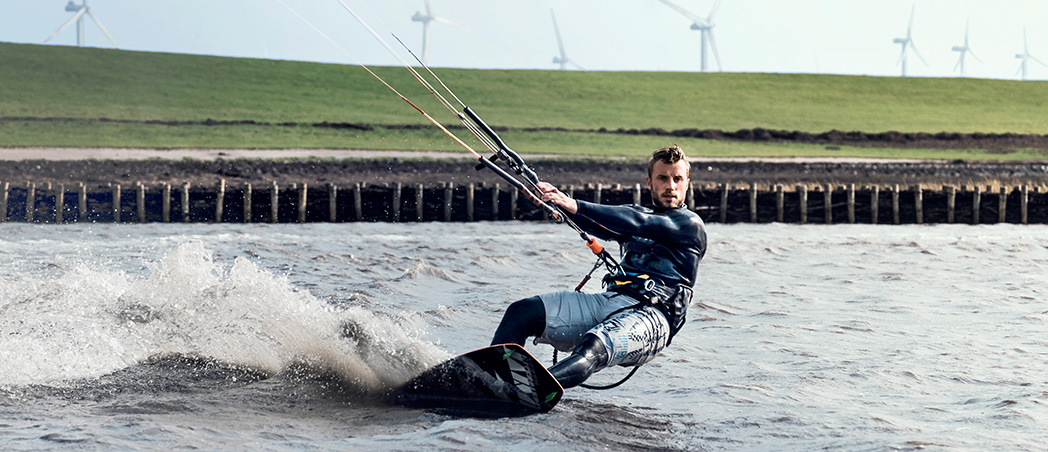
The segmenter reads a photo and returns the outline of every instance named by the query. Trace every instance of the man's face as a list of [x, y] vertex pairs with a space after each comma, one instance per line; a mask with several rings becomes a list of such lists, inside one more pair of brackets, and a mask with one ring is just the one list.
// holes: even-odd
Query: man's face
[[682, 160], [672, 164], [658, 161], [654, 163], [650, 177], [646, 178], [646, 184], [650, 191], [655, 204], [664, 208], [680, 207], [684, 205], [689, 184], [687, 163]]

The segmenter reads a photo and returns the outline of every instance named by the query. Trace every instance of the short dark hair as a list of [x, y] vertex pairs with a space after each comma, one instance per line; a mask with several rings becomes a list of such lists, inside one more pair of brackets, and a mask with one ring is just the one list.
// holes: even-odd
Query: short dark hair
[[650, 179], [652, 174], [655, 162], [660, 161], [667, 164], [674, 164], [679, 161], [683, 161], [686, 163], [687, 171], [687, 175], [690, 179], [690, 163], [683, 151], [678, 145], [674, 144], [658, 150], [653, 153], [647, 164], [647, 174]]

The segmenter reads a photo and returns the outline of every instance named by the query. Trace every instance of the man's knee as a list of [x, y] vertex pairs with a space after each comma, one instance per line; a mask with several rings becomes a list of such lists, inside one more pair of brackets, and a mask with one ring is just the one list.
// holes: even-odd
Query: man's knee
[[503, 317], [510, 317], [525, 320], [533, 320], [537, 317], [545, 318], [545, 308], [541, 298], [537, 296], [526, 298], [511, 303], [507, 309]]
[[593, 371], [598, 371], [606, 367], [610, 357], [609, 352], [604, 342], [599, 339], [597, 335], [589, 333], [584, 336], [582, 340], [573, 352], [573, 354], [578, 354], [595, 363], [597, 367]]
[[511, 303], [507, 308], [492, 340], [492, 345], [507, 343], [515, 343], [523, 346], [527, 337], [542, 335], [546, 325], [546, 316], [545, 307], [540, 297], [534, 296]]
[[582, 383], [594, 373], [606, 367], [610, 358], [609, 351], [603, 342], [595, 334], [586, 334], [573, 352], [571, 356], [550, 368], [551, 374], [566, 388], [577, 386]]

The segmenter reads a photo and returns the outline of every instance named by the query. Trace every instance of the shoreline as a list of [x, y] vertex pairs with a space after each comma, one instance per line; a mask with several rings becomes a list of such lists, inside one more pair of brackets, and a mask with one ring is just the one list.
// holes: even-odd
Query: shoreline
[[[39, 222], [96, 221], [107, 222], [223, 222], [462, 221], [532, 218], [539, 211], [499, 212], [497, 198], [516, 208], [515, 191], [492, 170], [475, 170], [476, 158], [469, 153], [306, 149], [258, 150], [205, 149], [0, 148], [0, 206], [6, 206], [0, 220]], [[692, 156], [691, 180], [697, 209], [721, 222], [769, 221], [842, 223], [854, 221], [857, 210], [872, 222], [983, 222], [1045, 223], [1044, 193], [1048, 192], [1048, 162], [976, 162], [830, 158], [712, 159]], [[645, 161], [640, 158], [598, 158], [575, 156], [528, 155], [528, 164], [543, 180], [566, 189], [575, 196], [614, 203], [642, 203]], [[481, 192], [479, 205], [474, 196], [477, 189]], [[452, 212], [452, 205], [468, 207]]]

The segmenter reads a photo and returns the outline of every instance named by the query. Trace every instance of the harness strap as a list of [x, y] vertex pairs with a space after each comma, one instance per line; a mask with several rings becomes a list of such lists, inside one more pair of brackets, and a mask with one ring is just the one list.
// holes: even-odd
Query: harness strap
[[581, 281], [575, 288], [574, 292], [580, 292], [582, 288], [586, 285], [591, 278], [594, 272], [604, 264], [602, 260], [598, 258], [596, 262], [589, 272], [587, 273]]
[[669, 324], [670, 329], [667, 346], [671, 343], [674, 336], [684, 326], [687, 308], [692, 298], [692, 289], [681, 284], [674, 289], [670, 288], [657, 278], [646, 274], [627, 274], [609, 274], [604, 277], [603, 283], [607, 290], [624, 294], [640, 301], [642, 305], [648, 305], [653, 306], [661, 312]]

